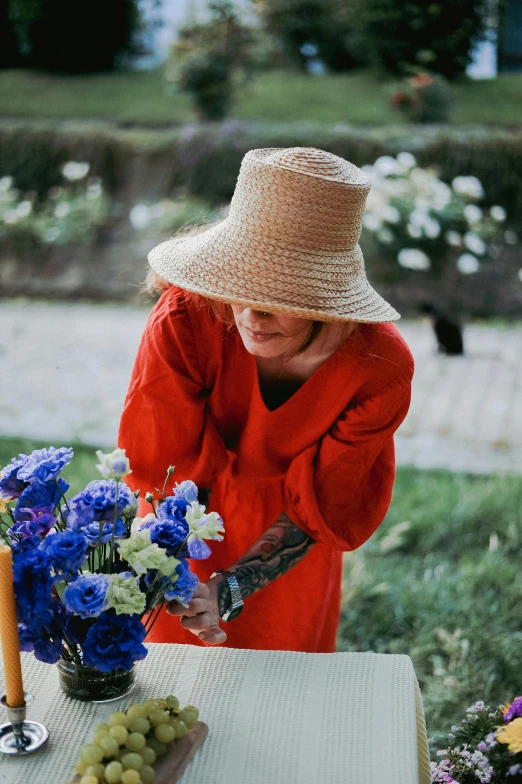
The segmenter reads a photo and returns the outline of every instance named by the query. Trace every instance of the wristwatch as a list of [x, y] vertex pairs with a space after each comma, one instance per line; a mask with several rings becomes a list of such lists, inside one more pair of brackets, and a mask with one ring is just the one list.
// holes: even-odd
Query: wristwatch
[[231, 573], [225, 570], [218, 570], [211, 575], [211, 577], [221, 574], [225, 576], [229, 587], [231, 598], [231, 603], [227, 609], [220, 615], [221, 620], [227, 622], [238, 617], [243, 610], [244, 604], [241, 594], [239, 584], [236, 577]]

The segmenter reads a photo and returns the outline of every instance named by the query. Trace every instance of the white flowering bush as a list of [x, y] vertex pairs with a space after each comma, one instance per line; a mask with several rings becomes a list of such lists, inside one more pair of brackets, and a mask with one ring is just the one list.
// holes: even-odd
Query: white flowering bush
[[513, 231], [503, 231], [507, 216], [505, 209], [498, 204], [486, 209], [481, 203], [485, 196], [481, 182], [474, 176], [458, 176], [449, 184], [439, 179], [435, 170], [420, 168], [411, 152], [401, 152], [396, 157], [382, 156], [371, 166], [362, 167], [372, 182], [363, 223], [362, 243], [377, 243], [380, 250], [394, 257], [402, 268], [420, 271], [440, 271], [449, 259], [453, 260], [459, 272], [464, 275], [478, 272], [483, 261], [488, 258], [493, 241], [518, 242]]
[[90, 166], [88, 162], [68, 161], [62, 168], [63, 184], [50, 188], [44, 199], [38, 199], [36, 192], [32, 191], [23, 194], [16, 187], [12, 177], [6, 176], [0, 178], [0, 238], [19, 237], [29, 237], [40, 243], [51, 245], [57, 245], [76, 241], [89, 242], [95, 239], [98, 228], [106, 224], [110, 215], [110, 203], [99, 177], [88, 177]]
[[139, 203], [132, 207], [128, 216], [131, 227], [136, 231], [142, 233], [163, 234], [170, 231], [176, 231], [183, 226], [191, 224], [202, 225], [222, 218], [222, 210], [211, 210], [203, 203], [195, 199], [186, 198], [164, 199], [154, 203]]

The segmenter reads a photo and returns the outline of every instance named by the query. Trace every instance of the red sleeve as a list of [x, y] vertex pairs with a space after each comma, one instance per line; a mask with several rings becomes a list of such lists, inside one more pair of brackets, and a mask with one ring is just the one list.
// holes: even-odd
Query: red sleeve
[[384, 519], [390, 505], [395, 474], [393, 434], [405, 417], [409, 408], [413, 367], [412, 363], [400, 376], [373, 395], [363, 398], [347, 408], [322, 439], [308, 447], [292, 461], [285, 480], [285, 512], [292, 521], [317, 541], [339, 550], [354, 550], [368, 539]]
[[[132, 472], [125, 480], [132, 490], [140, 489], [143, 496], [146, 491], [163, 488], [168, 465], [176, 465], [168, 487], [170, 493], [175, 482], [191, 479], [200, 487], [211, 487], [219, 472], [225, 468], [228, 461], [228, 453], [207, 409], [203, 378], [199, 372], [195, 341], [186, 307], [176, 293], [168, 290], [160, 299], [151, 312], [138, 349], [119, 427], [118, 446], [126, 450]], [[143, 506], [141, 512], [152, 510]]]

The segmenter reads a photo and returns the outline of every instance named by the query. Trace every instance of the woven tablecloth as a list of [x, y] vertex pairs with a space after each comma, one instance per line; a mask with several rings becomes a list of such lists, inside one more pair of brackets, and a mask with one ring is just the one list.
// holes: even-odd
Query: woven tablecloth
[[[51, 734], [45, 747], [26, 758], [13, 759], [0, 755], [0, 783], [5, 784], [65, 784], [71, 780], [80, 745], [91, 740], [93, 728], [112, 712], [151, 696], [177, 695], [182, 705], [195, 704], [211, 732], [183, 777], [183, 784], [430, 784], [428, 749], [421, 696], [411, 660], [407, 656], [363, 653], [314, 654], [150, 644], [148, 657], [139, 664], [137, 685], [132, 693], [119, 701], [98, 705], [78, 702], [64, 696], [59, 687], [56, 667], [37, 662], [32, 654], [22, 654], [25, 687], [35, 698], [28, 717], [46, 724]], [[0, 707], [0, 724], [8, 719]]]

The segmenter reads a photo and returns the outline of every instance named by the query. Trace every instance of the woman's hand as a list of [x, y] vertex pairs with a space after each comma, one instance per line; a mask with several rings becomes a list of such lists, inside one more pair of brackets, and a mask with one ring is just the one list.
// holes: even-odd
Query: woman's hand
[[219, 627], [219, 618], [217, 590], [218, 579], [211, 579], [205, 583], [199, 583], [193, 597], [186, 608], [177, 601], [168, 602], [166, 610], [171, 616], [180, 616], [181, 626], [196, 635], [203, 641], [210, 644], [219, 644], [227, 640], [227, 634]]

